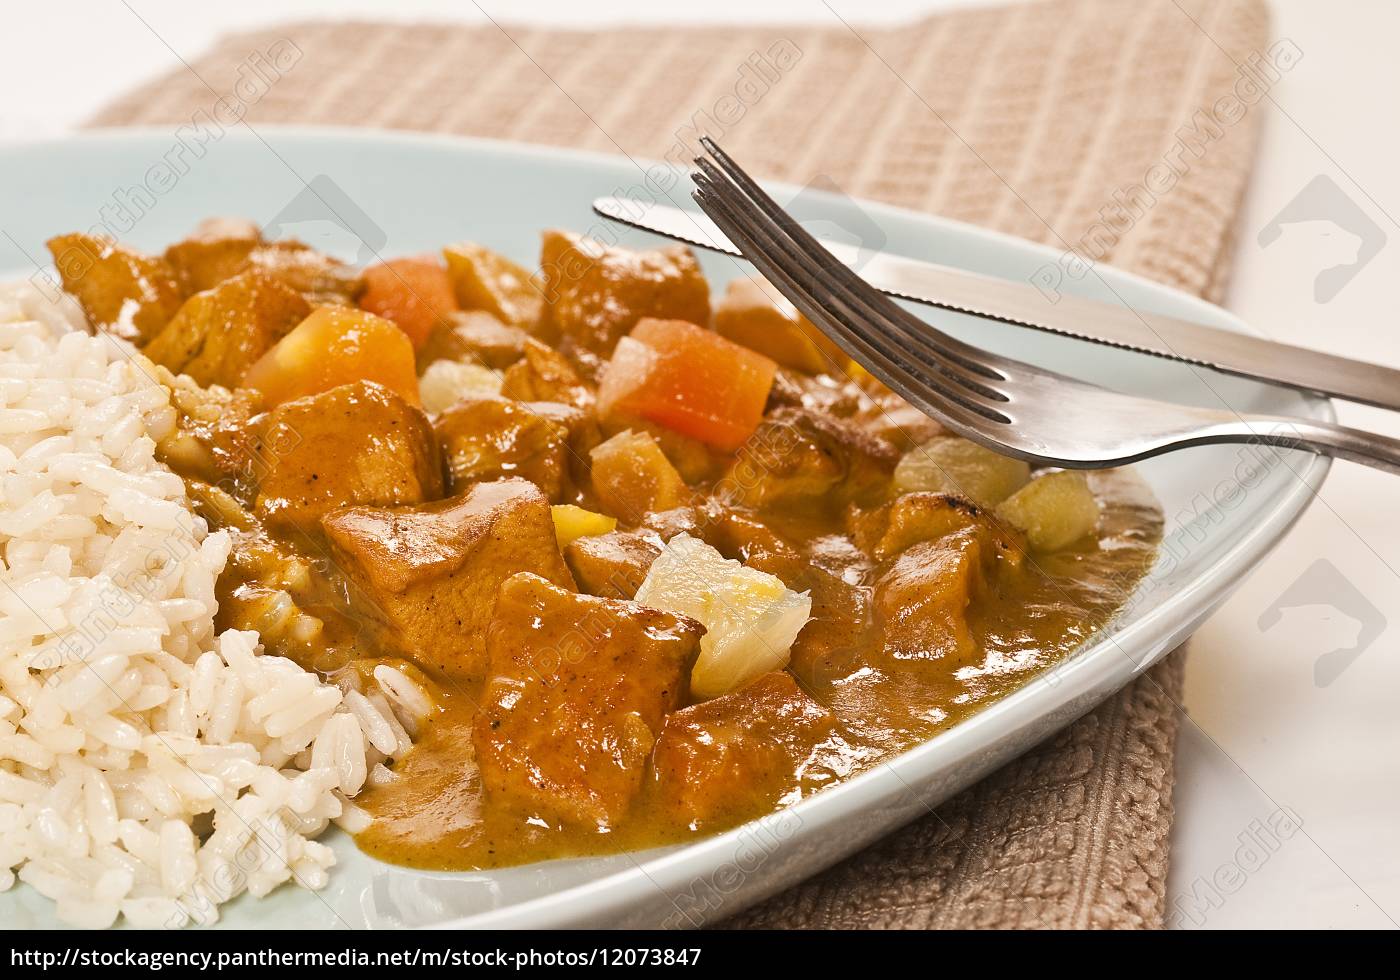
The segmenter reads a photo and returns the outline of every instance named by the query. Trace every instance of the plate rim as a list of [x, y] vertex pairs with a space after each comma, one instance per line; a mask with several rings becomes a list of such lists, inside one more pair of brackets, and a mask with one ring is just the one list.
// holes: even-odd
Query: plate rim
[[[1132, 668], [1115, 667], [1102, 636], [1052, 669], [1056, 684], [1044, 684], [1044, 673], [961, 722], [876, 767], [786, 808], [803, 820], [803, 837], [880, 805], [970, 755], [970, 747], [1003, 741], [1073, 703], [1076, 707], [1056, 724], [1061, 729], [1155, 664], [1214, 610], [1281, 539], [1314, 501], [1330, 470], [1332, 459], [1310, 454], [1287, 489], [1248, 527], [1224, 544], [1221, 554], [1185, 587], [1113, 634], [1115, 644], [1146, 652]], [[708, 875], [754, 822], [720, 834], [673, 846], [659, 853], [639, 852], [632, 866], [556, 892], [432, 924], [427, 928], [536, 927], [584, 925], [610, 910], [627, 909], [659, 888], [669, 896], [668, 884]], [[660, 161], [595, 151], [453, 134], [355, 127], [258, 124], [254, 127], [228, 127], [218, 142], [265, 143], [264, 136], [294, 140], [396, 144], [401, 147], [498, 156], [525, 156], [562, 166], [638, 166], [639, 180], [649, 166], [674, 166]], [[1062, 250], [981, 226], [853, 196], [849, 201], [879, 221], [909, 222], [979, 239], [994, 247], [1056, 260]], [[103, 127], [36, 139], [0, 141], [0, 158], [86, 144], [168, 141], [181, 124], [167, 126]], [[1094, 265], [1111, 282], [1130, 283], [1175, 308], [1188, 310], [1214, 326], [1262, 337], [1262, 333], [1229, 311], [1202, 298], [1107, 263]], [[1329, 398], [1302, 394], [1305, 417], [1333, 421], [1336, 408]], [[782, 881], [745, 899], [751, 903], [790, 883]], [[849, 847], [833, 855], [824, 868], [855, 852]], [[1108, 683], [1110, 693], [1077, 703]], [[792, 183], [764, 181], [770, 187], [796, 191]], [[808, 866], [799, 879], [821, 872]]]

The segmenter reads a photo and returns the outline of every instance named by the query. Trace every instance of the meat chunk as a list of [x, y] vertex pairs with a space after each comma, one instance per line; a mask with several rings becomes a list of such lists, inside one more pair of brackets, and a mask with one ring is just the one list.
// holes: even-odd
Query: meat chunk
[[639, 531], [616, 531], [578, 538], [564, 548], [564, 557], [580, 589], [592, 595], [620, 599], [633, 599], [652, 563], [661, 552], [661, 546], [650, 536]]
[[496, 369], [507, 368], [522, 358], [529, 335], [522, 329], [503, 323], [492, 314], [481, 310], [465, 312], [452, 312], [435, 327], [418, 353], [417, 361], [420, 372], [436, 360], [464, 361]]
[[847, 515], [847, 526], [856, 545], [876, 562], [882, 562], [894, 557], [916, 543], [939, 538], [963, 528], [983, 526], [994, 532], [1013, 533], [1008, 523], [1004, 528], [981, 508], [965, 498], [949, 494], [922, 491], [904, 494], [890, 502], [868, 511], [853, 508]]
[[690, 494], [680, 475], [650, 435], [626, 431], [614, 436], [595, 448], [591, 454], [593, 491], [605, 510], [627, 524], [638, 525], [649, 512], [668, 510], [680, 506]]
[[726, 503], [762, 508], [807, 502], [825, 506], [841, 507], [850, 502], [875, 502], [886, 496], [899, 455], [892, 445], [841, 420], [800, 408], [784, 408], [770, 414], [742, 448], [721, 485]]
[[554, 349], [532, 339], [526, 342], [523, 357], [505, 371], [501, 391], [503, 395], [523, 401], [546, 401], [562, 403], [589, 410], [594, 402], [594, 393], [566, 358]]
[[163, 256], [174, 271], [187, 295], [213, 288], [246, 268], [249, 254], [262, 243], [261, 232], [255, 223], [243, 219], [215, 218], [201, 223], [190, 237], [167, 248]]
[[386, 388], [370, 382], [358, 382], [283, 403], [258, 419], [259, 454], [267, 467], [258, 484], [254, 512], [274, 529], [287, 533], [318, 533], [322, 516], [335, 508], [355, 504], [382, 506], [417, 503], [443, 495], [442, 465], [438, 445], [425, 413]]
[[364, 288], [364, 279], [354, 268], [303, 243], [288, 239], [260, 245], [250, 251], [246, 263], [239, 271], [249, 268], [260, 270], [280, 280], [303, 295], [312, 305], [353, 305]]
[[476, 720], [474, 742], [485, 789], [492, 796], [545, 819], [571, 825], [611, 828], [625, 815], [643, 785], [647, 760], [666, 716], [685, 702], [687, 678], [704, 629], [694, 621], [633, 603], [581, 595], [562, 590], [535, 575], [521, 574], [508, 579], [501, 587], [486, 638], [491, 673]]
[[204, 385], [217, 384], [232, 388], [240, 383], [248, 368], [281, 338], [309, 314], [312, 308], [301, 295], [282, 283], [259, 272], [248, 272], [233, 277], [203, 292], [195, 293], [180, 308], [174, 317], [142, 350], [153, 360]]
[[475, 243], [463, 242], [444, 247], [443, 253], [457, 301], [463, 310], [478, 310], [487, 312], [506, 324], [532, 330], [540, 317], [541, 296], [536, 284], [525, 270], [503, 256]]
[[1001, 576], [1012, 572], [1019, 564], [1019, 554], [1011, 540], [984, 523], [966, 527], [936, 539], [915, 543], [885, 568], [875, 587], [874, 606], [881, 633], [884, 656], [897, 664], [916, 665], [938, 661], [941, 673], [975, 653], [976, 643], [967, 621], [968, 606], [995, 586]]
[[728, 825], [771, 808], [775, 804], [792, 802], [835, 777], [822, 759], [821, 747], [836, 734], [835, 716], [802, 691], [787, 672], [773, 672], [761, 676], [735, 692], [670, 714], [656, 744], [653, 760], [653, 790], [664, 812], [676, 823], [698, 829], [715, 824]]
[[804, 316], [774, 287], [763, 280], [742, 276], [730, 281], [724, 296], [714, 310], [714, 328], [717, 333], [752, 350], [767, 356], [781, 365], [809, 374], [823, 373], [841, 375], [848, 358], [836, 343], [828, 338]]
[[454, 489], [460, 490], [472, 483], [516, 475], [535, 483], [551, 501], [560, 501], [567, 471], [570, 431], [565, 423], [533, 409], [530, 405], [507, 398], [491, 396], [467, 396], [439, 415], [434, 427], [443, 449]]
[[56, 236], [47, 243], [65, 291], [76, 298], [93, 326], [140, 345], [148, 341], [170, 321], [185, 298], [172, 267], [162, 258], [147, 256], [103, 238], [80, 233]]
[[570, 346], [602, 356], [609, 356], [617, 342], [643, 318], [678, 319], [705, 327], [709, 322], [709, 288], [691, 249], [680, 245], [647, 252], [608, 247], [559, 230], [544, 233], [541, 261], [545, 299], [542, 321]]
[[517, 572], [529, 571], [563, 587], [574, 587], [559, 551], [547, 502], [534, 485], [517, 478], [475, 485], [460, 496], [425, 504], [395, 507], [349, 507], [326, 514], [322, 523], [337, 564], [354, 588], [351, 597], [380, 620], [387, 640], [420, 666], [465, 683], [477, 682], [486, 675], [486, 628], [495, 605], [498, 586]]

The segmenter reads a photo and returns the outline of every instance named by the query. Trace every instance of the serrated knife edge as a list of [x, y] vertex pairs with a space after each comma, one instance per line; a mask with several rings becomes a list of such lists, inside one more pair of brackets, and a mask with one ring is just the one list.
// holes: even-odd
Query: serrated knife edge
[[[860, 267], [861, 277], [888, 295], [983, 318], [1131, 351], [1163, 357], [1269, 383], [1400, 411], [1400, 370], [1237, 333], [1165, 315], [1063, 294], [1053, 303], [1032, 286], [887, 253], [873, 253]], [[709, 250], [743, 257], [705, 214], [613, 197], [595, 199], [592, 209], [602, 217]], [[848, 266], [857, 263], [858, 251], [844, 243], [821, 239], [823, 245]]]

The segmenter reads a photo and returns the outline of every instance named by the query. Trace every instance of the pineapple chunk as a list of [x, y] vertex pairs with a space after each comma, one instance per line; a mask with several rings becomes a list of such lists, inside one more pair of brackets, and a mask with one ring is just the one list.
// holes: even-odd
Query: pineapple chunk
[[996, 512], [999, 517], [1025, 532], [1031, 547], [1045, 551], [1056, 550], [1072, 543], [1093, 531], [1099, 519], [1099, 506], [1082, 471], [1059, 471], [1040, 475], [998, 505]]
[[424, 409], [431, 414], [438, 414], [449, 408], [462, 398], [471, 395], [499, 395], [502, 383], [502, 375], [498, 372], [478, 364], [458, 361], [438, 360], [427, 366], [419, 381], [419, 389]]
[[1005, 457], [968, 440], [952, 436], [940, 436], [909, 452], [898, 462], [894, 474], [895, 486], [898, 492], [931, 491], [961, 495], [984, 507], [993, 507], [1028, 483], [1030, 478], [1029, 465], [1023, 461]]
[[636, 602], [696, 619], [707, 628], [691, 678], [691, 695], [703, 701], [731, 692], [762, 674], [787, 667], [792, 643], [809, 618], [812, 605], [810, 594], [793, 592], [777, 577], [723, 558], [714, 548], [685, 534], [675, 535], [651, 565], [636, 595]]
[[595, 512], [570, 504], [552, 505], [551, 511], [558, 544], [561, 549], [580, 537], [605, 534], [615, 529], [617, 524], [617, 518]]

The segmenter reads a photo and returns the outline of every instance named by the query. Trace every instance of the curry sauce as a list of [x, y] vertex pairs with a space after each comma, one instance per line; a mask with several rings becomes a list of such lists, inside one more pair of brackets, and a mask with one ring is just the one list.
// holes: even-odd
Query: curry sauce
[[1144, 485], [1128, 472], [1040, 472], [947, 433], [867, 375], [764, 282], [740, 278], [717, 302], [688, 248], [635, 252], [546, 231], [538, 273], [472, 242], [358, 271], [296, 242], [267, 242], [249, 223], [218, 221], [155, 257], [75, 234], [51, 245], [90, 252], [87, 274], [64, 281], [94, 324], [139, 347], [170, 392], [179, 422], [157, 452], [183, 478], [198, 514], [233, 537], [233, 553], [217, 585], [217, 628], [258, 630], [264, 649], [377, 698], [380, 667], [400, 678], [394, 709], [414, 744], [395, 759], [366, 749], [372, 774], [357, 798], [360, 848], [387, 861], [429, 869], [466, 870], [645, 848], [718, 832], [795, 802], [909, 749], [1062, 664], [1110, 622], [1153, 563], [1162, 520]]

